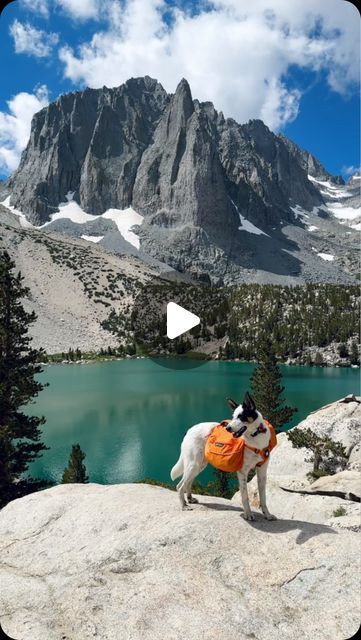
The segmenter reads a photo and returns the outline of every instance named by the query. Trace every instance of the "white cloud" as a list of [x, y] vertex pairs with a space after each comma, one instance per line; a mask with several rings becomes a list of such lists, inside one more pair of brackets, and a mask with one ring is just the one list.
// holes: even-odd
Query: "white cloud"
[[[326, 73], [330, 87], [335, 91], [345, 93], [359, 81], [359, 36], [358, 15], [350, 3], [336, 0], [272, 0], [270, 9], [269, 0], [254, 0], [248, 3], [237, 0], [214, 0], [212, 7], [193, 15], [180, 7], [170, 9], [165, 0], [103, 0], [101, 18], [108, 20], [103, 29], [93, 35], [91, 40], [77, 48], [63, 47], [60, 52], [60, 58], [64, 65], [64, 75], [75, 83], [83, 82], [92, 87], [119, 85], [130, 77], [149, 75], [158, 79], [172, 93], [182, 75], [190, 82], [194, 97], [204, 100], [210, 100], [227, 115], [243, 122], [251, 118], [261, 117], [272, 129], [278, 129], [297, 116], [301, 97], [300, 88], [290, 87], [285, 78], [291, 65]], [[80, 4], [74, 0], [57, 0], [71, 7]], [[171, 22], [163, 20], [166, 11], [171, 13]], [[207, 7], [206, 3], [198, 3], [198, 8]]]
[[75, 20], [83, 21], [96, 18], [100, 15], [102, 6], [108, 0], [21, 0], [22, 7], [45, 18], [48, 18], [51, 10], [58, 8], [66, 14]]
[[101, 3], [100, 0], [56, 0], [57, 5], [58, 5], [69, 15], [73, 18], [77, 20], [85, 20], [94, 18], [98, 18]]
[[59, 39], [58, 35], [54, 33], [47, 33], [34, 27], [28, 23], [21, 23], [19, 20], [15, 19], [10, 28], [10, 33], [14, 40], [15, 49], [16, 53], [23, 53], [40, 58], [47, 57], [51, 54], [54, 45], [58, 43]]
[[361, 167], [357, 167], [357, 166], [352, 165], [350, 166], [343, 166], [341, 170], [341, 174], [346, 176], [350, 176], [355, 174], [356, 173], [360, 173]]
[[299, 105], [301, 96], [301, 92], [297, 89], [287, 89], [278, 78], [273, 77], [268, 83], [268, 90], [266, 94], [264, 102], [260, 110], [260, 118], [265, 122], [277, 129], [290, 122], [296, 119], [299, 111]]
[[48, 104], [49, 100], [47, 87], [44, 84], [36, 89], [33, 94], [22, 92], [18, 94], [8, 101], [8, 112], [0, 112], [0, 170], [6, 173], [9, 173], [16, 169], [19, 163], [21, 153], [27, 143], [29, 138], [32, 118], [34, 114]]
[[33, 13], [38, 14], [47, 19], [49, 16], [48, 0], [22, 0], [22, 6]]

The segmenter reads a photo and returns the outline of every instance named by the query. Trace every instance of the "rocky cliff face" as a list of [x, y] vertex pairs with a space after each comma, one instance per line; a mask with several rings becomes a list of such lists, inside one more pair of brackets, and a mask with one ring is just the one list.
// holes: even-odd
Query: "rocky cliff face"
[[278, 137], [283, 142], [297, 162], [307, 174], [312, 176], [320, 180], [328, 180], [334, 184], [345, 185], [342, 176], [332, 176], [318, 160], [317, 158], [307, 151], [302, 149], [284, 135], [280, 134]]
[[291, 217], [290, 202], [311, 209], [323, 201], [313, 184], [307, 180], [306, 169], [322, 177], [325, 172], [316, 160], [311, 166], [303, 161], [303, 151], [282, 136], [276, 136], [260, 121], [251, 121], [243, 126], [217, 112], [211, 103], [193, 101], [188, 83], [183, 78], [173, 96], [169, 96], [157, 81], [146, 78], [131, 79], [116, 89], [87, 90], [62, 96], [37, 114], [33, 120], [30, 139], [18, 170], [10, 180], [11, 204], [24, 211], [33, 223], [45, 222], [70, 191], [86, 212], [97, 215], [112, 207], [123, 209], [131, 204], [141, 213], [152, 217], [151, 223], [164, 227], [184, 224], [199, 227], [216, 236], [227, 227], [232, 234], [239, 220], [231, 199], [246, 217], [266, 226]]
[[50, 215], [56, 211], [60, 202], [64, 202], [68, 192], [74, 192], [74, 197], [86, 211], [94, 214], [101, 213], [111, 207], [123, 208], [131, 202], [132, 190], [137, 168], [143, 151], [149, 145], [156, 122], [164, 110], [169, 98], [159, 83], [148, 77], [130, 81], [115, 89], [90, 89], [80, 92], [64, 95], [34, 116], [28, 145], [23, 154], [19, 168], [9, 181], [9, 188], [12, 194], [11, 204], [25, 212], [32, 223], [40, 224], [48, 220]]
[[[147, 77], [130, 80], [115, 89], [88, 90], [63, 96], [34, 116], [29, 143], [23, 154], [19, 168], [6, 184], [6, 194], [11, 193], [10, 205], [23, 212], [33, 225], [46, 223], [70, 194], [86, 213], [96, 215], [102, 214], [110, 209], [123, 210], [131, 205], [145, 219], [137, 231], [142, 252], [177, 269], [220, 284], [249, 278], [263, 282], [293, 283], [294, 279], [321, 281], [350, 281], [330, 263], [334, 258], [334, 250], [326, 265], [311, 252], [318, 251], [317, 240], [311, 240], [304, 223], [309, 221], [311, 231], [326, 227], [320, 231], [324, 245], [318, 254], [327, 253], [329, 228], [318, 219], [330, 217], [323, 209], [325, 205], [324, 181], [332, 185], [340, 181], [330, 175], [314, 157], [283, 136], [274, 134], [258, 119], [241, 125], [217, 112], [212, 103], [193, 100], [187, 80], [181, 80], [174, 95], [168, 95], [156, 80]], [[345, 242], [352, 245], [352, 239], [345, 236]]]

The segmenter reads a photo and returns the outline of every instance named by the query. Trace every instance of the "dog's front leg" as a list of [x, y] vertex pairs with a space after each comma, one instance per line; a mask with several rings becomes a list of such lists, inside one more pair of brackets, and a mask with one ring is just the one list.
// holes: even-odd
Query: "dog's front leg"
[[242, 501], [243, 508], [244, 512], [244, 518], [247, 520], [255, 520], [254, 516], [251, 511], [250, 507], [247, 486], [247, 475], [241, 472], [237, 472], [237, 474]]
[[269, 512], [266, 503], [266, 487], [267, 473], [268, 461], [259, 467], [256, 467], [257, 479], [259, 496], [260, 504], [262, 511], [264, 515], [267, 520], [276, 520], [277, 518]]

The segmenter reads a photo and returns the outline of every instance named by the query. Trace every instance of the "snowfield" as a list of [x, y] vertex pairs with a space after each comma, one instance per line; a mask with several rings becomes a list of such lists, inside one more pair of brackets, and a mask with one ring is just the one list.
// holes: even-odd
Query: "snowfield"
[[303, 218], [309, 218], [309, 214], [299, 205], [298, 204], [294, 207], [290, 207], [293, 212], [294, 212], [296, 219]]
[[62, 219], [67, 219], [77, 224], [81, 224], [92, 221], [98, 217], [84, 212], [82, 208], [73, 200], [73, 193], [69, 192], [66, 197], [67, 198], [67, 202], [60, 203], [58, 206], [59, 210], [50, 216], [51, 220], [38, 227], [43, 228], [47, 226], [52, 222]]
[[120, 233], [126, 241], [133, 245], [133, 246], [139, 250], [140, 242], [138, 237], [135, 232], [130, 229], [135, 225], [141, 225], [144, 219], [144, 217], [139, 214], [131, 207], [123, 210], [113, 209], [107, 210], [102, 216], [103, 218], [113, 220], [117, 226]]
[[83, 234], [85, 235], [81, 235], [81, 238], [87, 241], [93, 242], [96, 243], [100, 242], [104, 237], [105, 236], [97, 236], [87, 235]]
[[28, 221], [23, 213], [11, 205], [10, 204], [10, 200], [11, 196], [8, 196], [5, 200], [0, 203], [2, 205], [9, 209], [13, 214], [19, 217], [21, 226], [25, 228], [34, 228], [32, 224]]
[[328, 261], [334, 261], [334, 255], [323, 253], [317, 253], [317, 255], [323, 259], [323, 260]]
[[335, 198], [346, 198], [352, 196], [352, 192], [345, 190], [345, 187], [341, 187], [332, 183], [329, 181], [325, 181], [319, 180], [309, 175], [308, 174], [308, 179], [312, 182], [317, 183], [321, 192], [328, 197]]
[[238, 229], [241, 231], [245, 231], [256, 235], [264, 235], [268, 237], [271, 237], [245, 218], [240, 212], [237, 206], [232, 199], [231, 201], [236, 210], [238, 214], [240, 219], [241, 225]]
[[[78, 203], [74, 201], [74, 192], [69, 192], [66, 196], [66, 202], [63, 202], [58, 205], [58, 211], [51, 215], [49, 221], [38, 227], [34, 227], [31, 223], [27, 221], [24, 213], [16, 209], [10, 205], [10, 195], [1, 203], [8, 208], [16, 215], [20, 218], [20, 222], [23, 227], [42, 229], [46, 227], [53, 222], [62, 219], [66, 219], [80, 225], [100, 218], [112, 220], [116, 224], [121, 235], [126, 241], [139, 250], [140, 242], [136, 233], [130, 229], [135, 225], [141, 225], [144, 218], [134, 210], [131, 206], [124, 210], [114, 209], [110, 209], [100, 215], [93, 215], [85, 212]], [[96, 243], [103, 239], [104, 236], [81, 235], [83, 239]]]
[[335, 203], [327, 208], [333, 213], [336, 218], [343, 220], [353, 220], [361, 215], [361, 208], [345, 207], [337, 203]]
[[[328, 212], [342, 224], [344, 224], [355, 230], [361, 230], [361, 223], [349, 224], [349, 221], [355, 220], [361, 216], [361, 208], [359, 207], [348, 206], [340, 201], [340, 200], [350, 198], [355, 199], [355, 185], [353, 185], [353, 191], [350, 191], [347, 187], [348, 185], [342, 186], [333, 184], [329, 181], [322, 181], [308, 175], [308, 179], [316, 185], [327, 202], [327, 206], [322, 205], [320, 208]], [[355, 180], [359, 180], [360, 176], [355, 175], [352, 179]], [[339, 200], [337, 203], [333, 201], [333, 200]]]

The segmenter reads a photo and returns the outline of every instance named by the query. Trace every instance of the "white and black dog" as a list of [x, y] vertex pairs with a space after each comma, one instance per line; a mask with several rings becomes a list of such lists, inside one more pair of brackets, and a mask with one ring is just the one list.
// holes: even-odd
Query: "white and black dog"
[[[182, 474], [182, 478], [176, 487], [183, 510], [188, 507], [185, 497], [185, 493], [189, 504], [199, 502], [191, 493], [192, 483], [196, 477], [207, 465], [204, 454], [206, 441], [213, 428], [217, 426], [218, 422], [203, 422], [195, 425], [188, 430], [181, 445], [181, 455], [171, 471], [171, 477], [173, 481]], [[256, 449], [264, 449], [269, 446], [271, 435], [270, 430], [263, 422], [263, 418], [260, 412], [256, 410], [256, 404], [247, 391], [242, 404], [238, 404], [230, 398], [227, 402], [233, 412], [233, 417], [227, 428], [243, 438], [246, 444]], [[255, 520], [250, 508], [247, 487], [247, 481], [248, 473], [256, 467], [260, 505], [264, 515], [269, 521], [277, 518], [269, 512], [266, 505], [266, 484], [268, 460], [260, 466], [256, 466], [260, 461], [260, 456], [249, 449], [245, 446], [243, 465], [241, 471], [237, 472], [245, 520]]]

